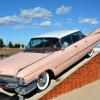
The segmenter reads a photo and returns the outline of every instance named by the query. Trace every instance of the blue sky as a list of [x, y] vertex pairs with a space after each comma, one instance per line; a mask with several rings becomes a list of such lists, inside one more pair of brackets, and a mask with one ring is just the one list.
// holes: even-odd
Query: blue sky
[[27, 44], [30, 38], [40, 34], [52, 31], [70, 29], [79, 29], [86, 33], [89, 32], [93, 31], [95, 28], [100, 27], [100, 0], [0, 0], [0, 37], [3, 38], [4, 42], [7, 43], [10, 41], [14, 42], [15, 43], [23, 43]]

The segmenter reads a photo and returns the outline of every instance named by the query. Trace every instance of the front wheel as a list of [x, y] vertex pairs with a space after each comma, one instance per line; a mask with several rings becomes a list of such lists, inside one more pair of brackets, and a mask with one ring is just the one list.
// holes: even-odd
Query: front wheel
[[48, 72], [44, 72], [40, 75], [39, 76], [37, 80], [37, 87], [39, 91], [43, 91], [44, 90], [49, 86], [50, 82], [51, 81], [50, 76]]

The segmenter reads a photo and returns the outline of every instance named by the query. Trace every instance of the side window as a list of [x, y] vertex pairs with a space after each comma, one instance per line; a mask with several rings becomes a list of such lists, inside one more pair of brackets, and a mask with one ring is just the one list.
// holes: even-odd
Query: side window
[[82, 38], [86, 37], [80, 30], [78, 33], [80, 37], [80, 39], [84, 39]]
[[62, 38], [61, 39], [61, 43], [63, 48], [65, 48], [72, 44], [72, 40], [70, 35], [66, 36]]
[[71, 37], [73, 42], [74, 43], [80, 40], [81, 38], [79, 34], [79, 32], [77, 32], [72, 34], [71, 33]]

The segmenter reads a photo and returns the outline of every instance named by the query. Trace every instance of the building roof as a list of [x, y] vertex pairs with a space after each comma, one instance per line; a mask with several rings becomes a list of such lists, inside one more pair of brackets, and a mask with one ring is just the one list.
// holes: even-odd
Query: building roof
[[35, 36], [40, 38], [41, 37], [42, 38], [43, 37], [47, 38], [46, 37], [59, 38], [61, 38], [65, 36], [79, 31], [80, 30], [65, 30], [61, 31], [56, 31], [43, 34], [39, 36]]

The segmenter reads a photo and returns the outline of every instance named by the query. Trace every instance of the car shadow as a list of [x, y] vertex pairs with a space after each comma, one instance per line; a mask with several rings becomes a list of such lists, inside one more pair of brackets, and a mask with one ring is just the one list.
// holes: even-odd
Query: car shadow
[[19, 100], [19, 97], [15, 94], [14, 96], [10, 96], [4, 93], [0, 92], [0, 100]]
[[39, 93], [38, 89], [37, 88], [31, 92], [27, 95], [23, 96], [27, 99], [30, 98], [36, 94]]
[[88, 59], [86, 56], [82, 58], [78, 61], [66, 69], [58, 75], [57, 75], [55, 79], [57, 79], [67, 72], [73, 68], [81, 62], [85, 60], [86, 59]]
[[[18, 94], [16, 94], [12, 96], [7, 95], [6, 93], [0, 92], [0, 100], [19, 100]], [[27, 99], [33, 96], [38, 93], [40, 92], [37, 90], [37, 87], [36, 89], [32, 91], [32, 92], [27, 95], [24, 96], [24, 98], [28, 98]], [[10, 91], [10, 93], [11, 93], [11, 92]], [[14, 93], [14, 92], [13, 91], [13, 93]]]

